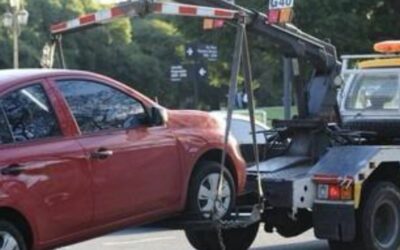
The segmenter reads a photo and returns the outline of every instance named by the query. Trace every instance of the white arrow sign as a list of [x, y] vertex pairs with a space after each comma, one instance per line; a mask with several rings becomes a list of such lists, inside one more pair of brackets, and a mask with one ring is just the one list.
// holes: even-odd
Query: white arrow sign
[[207, 73], [207, 72], [202, 66], [199, 70], [199, 72], [200, 76], [204, 77]]
[[190, 47], [189, 47], [186, 52], [188, 56], [192, 56], [194, 52], [192, 48]]

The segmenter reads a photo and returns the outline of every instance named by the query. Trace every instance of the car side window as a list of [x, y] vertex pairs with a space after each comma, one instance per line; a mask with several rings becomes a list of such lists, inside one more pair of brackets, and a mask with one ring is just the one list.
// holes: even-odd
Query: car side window
[[105, 130], [134, 128], [146, 123], [147, 115], [141, 103], [130, 96], [116, 89], [104, 84], [92, 81], [84, 80], [63, 80], [57, 82], [58, 87], [67, 102], [74, 117], [79, 126], [82, 133], [86, 134]]
[[3, 144], [13, 143], [13, 138], [11, 132], [10, 127], [7, 120], [4, 112], [2, 108], [0, 106], [0, 145]]
[[0, 99], [2, 108], [7, 119], [15, 141], [19, 142], [28, 141], [36, 139], [47, 138], [62, 135], [57, 119], [43, 88], [40, 84], [34, 84], [7, 94]]

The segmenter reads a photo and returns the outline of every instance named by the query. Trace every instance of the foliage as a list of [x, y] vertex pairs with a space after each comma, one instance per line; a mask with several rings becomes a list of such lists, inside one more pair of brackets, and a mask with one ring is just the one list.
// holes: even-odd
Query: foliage
[[[150, 97], [156, 97], [166, 106], [177, 107], [193, 96], [193, 84], [190, 80], [179, 84], [169, 83], [169, 69], [172, 64], [185, 61], [184, 48], [186, 43], [193, 41], [218, 44], [220, 51], [220, 61], [209, 63], [208, 67], [210, 75], [209, 84], [200, 83], [200, 107], [205, 108], [218, 108], [220, 104], [225, 102], [232, 58], [235, 33], [234, 27], [228, 25], [223, 29], [208, 31], [202, 31], [202, 20], [172, 17], [155, 18], [151, 16], [145, 19], [123, 20], [98, 28], [65, 36], [63, 40], [68, 67], [98, 72], [115, 78], [132, 86]], [[299, 0], [296, 3], [294, 23], [304, 31], [322, 39], [327, 39], [337, 46], [339, 53], [369, 53], [373, 43], [380, 40], [398, 38], [398, 27], [400, 27], [400, 2], [395, 0]], [[43, 45], [50, 39], [48, 31], [50, 24], [101, 8], [94, 0], [26, 0], [31, 19], [28, 27], [24, 27], [21, 37], [21, 67], [37, 67]], [[281, 105], [282, 83], [281, 62], [282, 56], [275, 46], [263, 37], [250, 34], [249, 38], [257, 101], [260, 106]], [[12, 68], [12, 41], [8, 31], [0, 25], [0, 68]], [[266, 1], [236, 0], [241, 5], [262, 11], [266, 9]], [[0, 0], [0, 10], [2, 14], [6, 9], [8, 0]]]

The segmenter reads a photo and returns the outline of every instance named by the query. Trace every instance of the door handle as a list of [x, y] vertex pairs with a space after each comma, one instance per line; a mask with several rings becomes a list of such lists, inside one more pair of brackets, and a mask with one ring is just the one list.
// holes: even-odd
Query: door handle
[[90, 156], [93, 159], [100, 160], [104, 160], [112, 156], [113, 155], [113, 151], [105, 148], [101, 148], [96, 151], [91, 153]]
[[20, 174], [24, 171], [24, 166], [19, 164], [12, 164], [7, 167], [2, 169], [1, 172], [2, 175], [16, 176]]

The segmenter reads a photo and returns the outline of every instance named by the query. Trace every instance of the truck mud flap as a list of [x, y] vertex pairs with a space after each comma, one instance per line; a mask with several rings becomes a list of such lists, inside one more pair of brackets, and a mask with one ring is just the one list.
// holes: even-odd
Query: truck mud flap
[[353, 205], [337, 204], [324, 204], [315, 204], [313, 210], [313, 224], [315, 232], [316, 237], [320, 239], [324, 239], [331, 240], [348, 242], [354, 240], [356, 235], [356, 230], [355, 211]]

